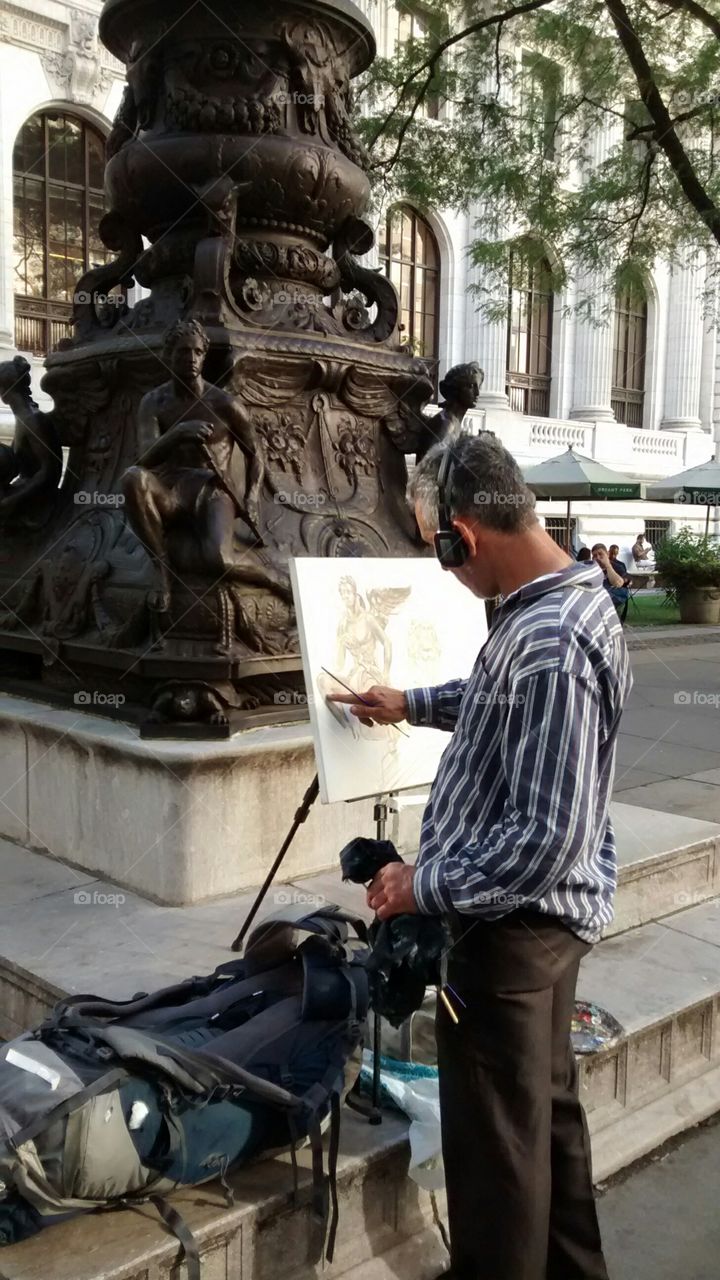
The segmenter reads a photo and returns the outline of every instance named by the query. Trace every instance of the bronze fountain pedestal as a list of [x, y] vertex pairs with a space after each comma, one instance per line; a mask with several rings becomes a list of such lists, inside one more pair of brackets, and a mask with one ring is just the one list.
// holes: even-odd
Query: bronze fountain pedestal
[[[106, 0], [100, 26], [102, 40], [127, 66], [128, 84], [108, 142], [105, 215], [100, 232], [112, 258], [77, 282], [73, 336], [48, 356], [44, 384], [56, 408], [40, 416], [27, 391], [15, 413], [43, 431], [48, 457], [69, 450], [61, 486], [51, 465], [42, 484], [30, 484], [41, 462], [26, 461], [23, 496], [13, 480], [11, 510], [0, 474], [0, 676], [41, 696], [73, 702], [79, 691], [124, 696], [123, 715], [145, 721], [148, 732], [223, 735], [234, 724], [288, 720], [288, 693], [303, 688], [287, 569], [288, 556], [418, 555], [414, 522], [405, 505], [405, 453], [414, 452], [423, 429], [420, 409], [432, 395], [431, 368], [403, 347], [397, 293], [384, 276], [358, 263], [373, 243], [365, 215], [370, 195], [366, 156], [352, 129], [350, 84], [375, 56], [371, 27], [350, 0], [274, 1], [262, 6], [220, 0], [188, 7], [182, 0]], [[8, 367], [0, 365], [0, 394], [18, 395]], [[131, 307], [125, 296], [133, 281], [147, 292]]]

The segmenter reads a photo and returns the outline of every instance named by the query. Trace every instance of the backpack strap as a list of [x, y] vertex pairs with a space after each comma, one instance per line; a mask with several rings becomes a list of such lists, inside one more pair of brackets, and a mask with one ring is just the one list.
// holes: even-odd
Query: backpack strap
[[201, 1280], [201, 1263], [197, 1241], [181, 1214], [162, 1197], [151, 1195], [148, 1199], [154, 1206], [162, 1219], [182, 1245], [187, 1271], [187, 1280]]
[[327, 1227], [329, 1212], [329, 1205], [328, 1188], [324, 1168], [324, 1160], [321, 1124], [319, 1114], [315, 1111], [309, 1119], [307, 1129], [311, 1149], [313, 1189], [312, 1202], [313, 1215], [318, 1223], [323, 1229], [323, 1243]]
[[340, 1096], [336, 1089], [331, 1095], [330, 1103], [331, 1109], [330, 1141], [328, 1159], [328, 1182], [331, 1200], [331, 1212], [326, 1255], [328, 1263], [332, 1263], [334, 1254], [339, 1218], [339, 1206], [337, 1186], [337, 1170], [339, 1150], [341, 1118], [340, 1109]]
[[49, 1016], [37, 1029], [40, 1034], [60, 1028], [77, 1027], [86, 1019], [111, 1021], [128, 1019], [148, 1010], [169, 1005], [186, 1003], [195, 998], [209, 993], [216, 981], [216, 973], [208, 977], [193, 977], [155, 992], [133, 997], [126, 1001], [113, 1001], [91, 993], [65, 997], [55, 1005]]
[[[309, 1113], [307, 1128], [312, 1155], [313, 1193], [313, 1211], [317, 1219], [322, 1225], [327, 1238], [325, 1253], [329, 1264], [333, 1260], [339, 1217], [339, 1203], [337, 1189], [337, 1171], [341, 1126], [340, 1095], [336, 1086], [338, 1066], [334, 1063], [326, 1072], [322, 1080], [311, 1087], [302, 1098]], [[328, 1158], [328, 1172], [325, 1176], [320, 1116], [329, 1100], [330, 1110], [330, 1138]]]

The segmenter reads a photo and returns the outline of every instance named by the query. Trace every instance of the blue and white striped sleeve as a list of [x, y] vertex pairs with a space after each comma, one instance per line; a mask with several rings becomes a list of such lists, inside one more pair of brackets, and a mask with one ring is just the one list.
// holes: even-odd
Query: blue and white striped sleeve
[[[557, 886], [586, 852], [592, 835], [598, 787], [599, 704], [596, 686], [582, 677], [550, 668], [519, 679], [514, 685], [501, 747], [502, 759], [509, 794], [502, 814], [479, 843], [463, 843], [461, 824], [443, 823], [448, 832], [438, 856], [416, 867], [414, 891], [419, 911], [431, 915], [452, 909], [495, 919], [529, 900], [536, 901]], [[464, 786], [453, 793], [457, 809], [467, 814], [474, 778], [468, 777]]]
[[411, 725], [435, 728], [448, 731], [454, 731], [468, 680], [455, 680], [439, 686], [413, 689], [405, 691], [408, 710], [407, 721]]

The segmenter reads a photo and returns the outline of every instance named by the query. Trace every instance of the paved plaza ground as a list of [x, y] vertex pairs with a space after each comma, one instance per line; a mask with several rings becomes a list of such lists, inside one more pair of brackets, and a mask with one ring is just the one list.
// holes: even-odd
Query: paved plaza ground
[[643, 645], [631, 652], [634, 688], [622, 722], [614, 797], [627, 803], [720, 823], [720, 640], [711, 643], [666, 645], [654, 644], [650, 632], [643, 637], [631, 633], [631, 643]]
[[[624, 719], [619, 747], [615, 797], [625, 803], [720, 823], [720, 643], [689, 644], [654, 646], [649, 633], [642, 648], [632, 650], [634, 689]], [[693, 1130], [690, 1135], [604, 1192], [599, 1208], [611, 1280], [717, 1280], [720, 1275], [720, 1220], [717, 1209], [720, 1180], [720, 1123]]]
[[701, 1127], [604, 1192], [598, 1205], [610, 1280], [717, 1280], [720, 1273], [720, 1218], [718, 1214], [718, 1189], [720, 1185], [720, 1122]]

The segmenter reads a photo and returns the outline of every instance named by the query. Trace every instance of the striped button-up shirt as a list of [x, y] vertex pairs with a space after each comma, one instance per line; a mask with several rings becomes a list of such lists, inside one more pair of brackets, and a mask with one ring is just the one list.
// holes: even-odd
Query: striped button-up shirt
[[493, 920], [520, 906], [559, 918], [584, 940], [595, 942], [612, 919], [617, 876], [615, 839], [609, 813], [617, 734], [622, 710], [632, 682], [622, 629], [597, 565], [584, 563], [531, 581], [507, 597], [495, 613], [490, 633], [468, 680], [407, 692], [409, 723], [452, 731], [452, 738], [442, 758], [423, 820], [414, 891], [419, 911], [431, 915], [453, 910]]

